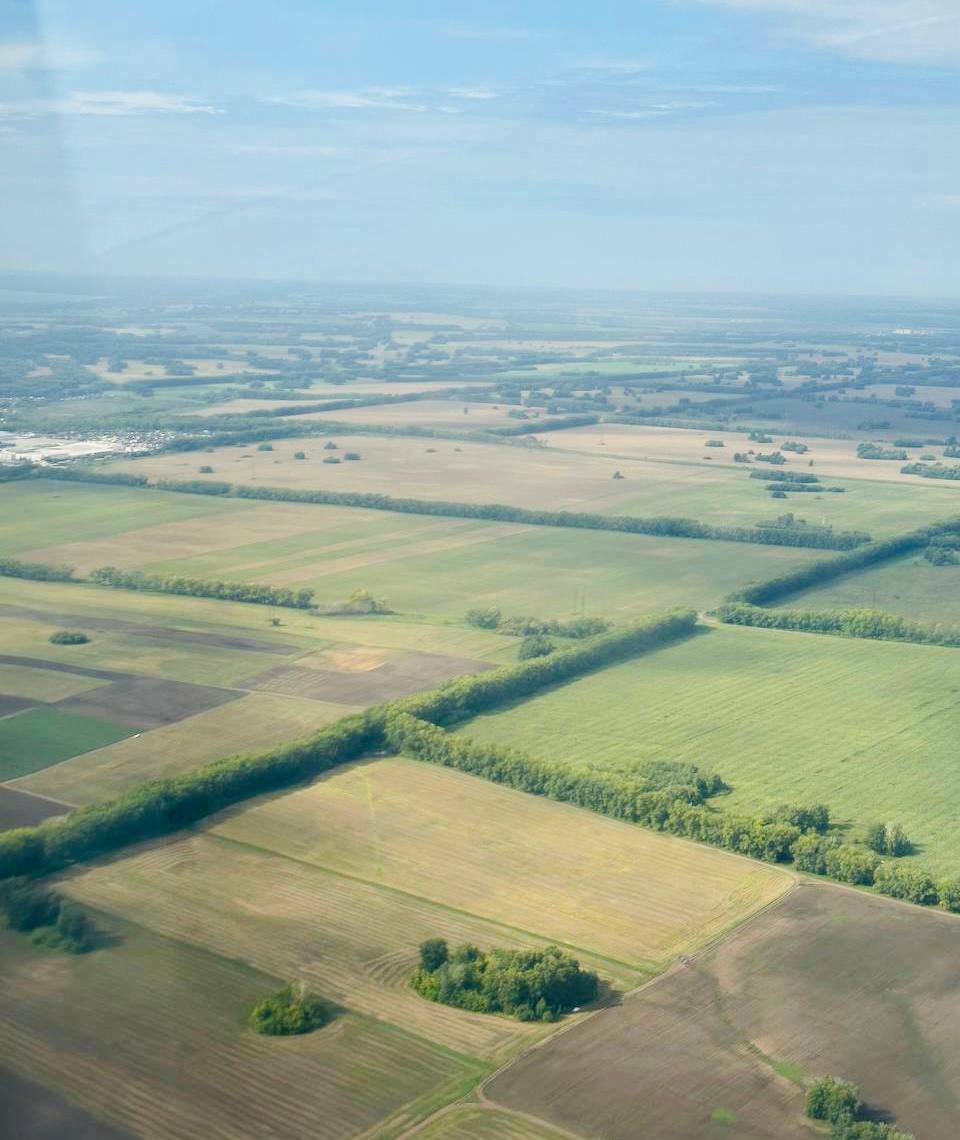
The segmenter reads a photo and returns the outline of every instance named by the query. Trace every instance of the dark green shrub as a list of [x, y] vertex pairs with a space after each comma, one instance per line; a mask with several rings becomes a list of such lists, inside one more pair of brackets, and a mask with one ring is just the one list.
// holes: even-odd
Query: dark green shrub
[[805, 1109], [807, 1117], [832, 1123], [847, 1120], [855, 1120], [861, 1109], [859, 1090], [855, 1084], [830, 1076], [826, 1076], [814, 1082], [807, 1092]]
[[361, 460], [361, 455], [356, 452], [351, 451], [349, 452], [345, 452], [343, 456], [344, 460], [351, 461], [357, 461]]
[[49, 640], [51, 643], [61, 645], [77, 645], [89, 643], [91, 639], [87, 634], [77, 631], [57, 631], [50, 635]]
[[332, 1010], [321, 998], [309, 992], [301, 984], [291, 983], [270, 997], [265, 999], [255, 1006], [250, 1016], [250, 1024], [256, 1033], [273, 1036], [301, 1035], [320, 1028], [331, 1020]]
[[262, 443], [258, 445], [257, 450], [260, 452], [272, 452], [274, 449], [272, 444], [267, 442], [268, 443]]
[[494, 608], [476, 608], [468, 611], [465, 618], [467, 623], [478, 628], [489, 629], [497, 629], [499, 623], [501, 618], [501, 610]]
[[518, 650], [518, 660], [523, 661], [547, 656], [555, 651], [556, 646], [549, 638], [541, 634], [535, 634], [524, 638]]
[[214, 472], [214, 468], [209, 465], [202, 465], [199, 469], [199, 473], [206, 474], [210, 474]]
[[302, 451], [298, 451], [293, 454], [293, 460], [305, 460], [307, 455]]
[[442, 937], [425, 940], [420, 946], [420, 956], [421, 968], [432, 973], [445, 963], [449, 957], [448, 943]]
[[871, 824], [867, 830], [864, 843], [873, 851], [880, 855], [892, 857], [898, 857], [908, 855], [913, 851], [913, 845], [900, 825], [894, 822]]

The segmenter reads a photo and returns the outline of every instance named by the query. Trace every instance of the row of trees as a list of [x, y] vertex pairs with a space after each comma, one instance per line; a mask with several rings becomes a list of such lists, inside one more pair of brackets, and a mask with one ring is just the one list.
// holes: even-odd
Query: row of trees
[[222, 759], [180, 776], [149, 781], [106, 803], [83, 807], [34, 826], [0, 832], [0, 879], [20, 875], [47, 873], [133, 843], [181, 829], [232, 804], [306, 780], [386, 745], [386, 722], [392, 712], [408, 712], [438, 720], [454, 721], [517, 699], [617, 660], [623, 660], [692, 632], [697, 616], [691, 611], [679, 611], [649, 618], [638, 624], [535, 660], [453, 680], [434, 690], [349, 716], [303, 740], [252, 756], [239, 756]]
[[11, 558], [1, 558], [0, 563], [0, 575], [19, 578], [43, 581], [70, 581], [73, 577], [73, 567], [39, 562], [29, 562]]
[[126, 571], [113, 567], [103, 567], [90, 571], [89, 580], [99, 585], [113, 588], [182, 595], [309, 610], [313, 604], [313, 589], [292, 589], [261, 584], [232, 582], [212, 579], [198, 579], [172, 575], [148, 574], [142, 571]]
[[850, 637], [911, 642], [949, 646], [960, 646], [960, 630], [956, 627], [919, 623], [888, 612], [866, 608], [856, 608], [825, 610], [771, 610], [738, 601], [722, 604], [716, 611], [717, 618], [726, 624], [830, 634]]
[[901, 448], [887, 448], [879, 444], [868, 442], [858, 444], [856, 452], [858, 458], [873, 460], [907, 460], [907, 452]]
[[915, 462], [904, 464], [900, 469], [901, 473], [918, 475], [926, 478], [955, 481], [960, 479], [960, 465], [947, 465], [939, 463], [930, 464], [930, 463]]
[[428, 939], [420, 948], [420, 966], [411, 976], [412, 988], [428, 999], [475, 1012], [508, 1014], [523, 1021], [542, 1020], [550, 1023], [571, 1010], [595, 1000], [598, 990], [597, 974], [582, 968], [577, 960], [556, 945], [540, 950], [482, 950], [469, 943], [450, 951], [445, 939]]
[[926, 546], [938, 535], [960, 532], [960, 516], [884, 540], [871, 542], [832, 558], [807, 563], [795, 569], [760, 582], [750, 583], [727, 597], [726, 602], [745, 602], [752, 605], [762, 605], [788, 595], [823, 583]]

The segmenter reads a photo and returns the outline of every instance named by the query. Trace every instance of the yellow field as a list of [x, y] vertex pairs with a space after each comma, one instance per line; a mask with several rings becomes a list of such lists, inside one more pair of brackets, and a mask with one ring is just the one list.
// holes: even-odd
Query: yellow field
[[545, 937], [638, 969], [655, 968], [673, 956], [691, 951], [748, 913], [782, 894], [793, 880], [784, 872], [537, 797], [529, 796], [456, 772], [399, 757], [341, 769], [308, 788], [261, 804], [217, 824], [213, 833], [392, 889], [412, 891], [434, 902]]
[[11, 782], [11, 786], [76, 805], [92, 803], [116, 796], [147, 780], [187, 772], [203, 764], [232, 755], [260, 752], [303, 737], [355, 710], [348, 706], [258, 692], [171, 725], [163, 726], [73, 758]]
[[441, 1115], [414, 1134], [418, 1140], [560, 1140], [571, 1133], [555, 1130], [546, 1123], [540, 1123], [512, 1113], [483, 1105], [464, 1105]]
[[244, 1025], [251, 1006], [277, 988], [282, 981], [239, 964], [110, 920], [100, 920], [114, 936], [114, 944], [93, 953], [77, 956], [33, 949], [26, 939], [0, 932], [0, 1065], [55, 1089], [78, 1106], [144, 1140], [261, 1140], [269, 1135], [291, 1140], [339, 1140], [362, 1133], [393, 1115], [402, 1123], [457, 1095], [483, 1074], [479, 1065], [377, 1021], [345, 1013], [322, 1030], [302, 1038], [275, 1039], [259, 1037]]

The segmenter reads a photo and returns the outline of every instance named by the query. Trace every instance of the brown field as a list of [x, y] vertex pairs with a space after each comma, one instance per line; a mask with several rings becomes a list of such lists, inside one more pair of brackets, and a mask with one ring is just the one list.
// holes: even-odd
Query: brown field
[[492, 667], [488, 663], [439, 655], [408, 653], [375, 664], [368, 655], [365, 659], [366, 668], [319, 668], [306, 665], [303, 660], [292, 666], [277, 666], [239, 682], [241, 687], [264, 692], [280, 693], [334, 703], [365, 706], [399, 698], [430, 688], [454, 677], [478, 672]]
[[69, 805], [38, 795], [16, 790], [8, 786], [0, 785], [0, 831], [10, 828], [32, 826], [50, 817], [65, 814]]
[[18, 1076], [9, 1070], [3, 1069], [0, 1073], [0, 1135], [19, 1138], [19, 1140], [73, 1140], [133, 1140], [130, 1134], [114, 1128], [95, 1118], [51, 1091]]
[[78, 695], [56, 703], [56, 707], [61, 711], [78, 715], [89, 716], [136, 728], [148, 729], [174, 723], [208, 710], [238, 699], [241, 693], [235, 691], [153, 678], [134, 678], [112, 683], [91, 692]]
[[13, 786], [42, 796], [47, 794], [70, 804], [82, 805], [107, 799], [131, 789], [144, 780], [177, 775], [226, 756], [256, 753], [306, 736], [358, 709], [353, 707], [266, 693], [249, 693], [239, 699], [166, 726], [128, 738], [62, 762], [18, 779]]
[[748, 1140], [808, 1140], [814, 1134], [804, 1118], [801, 1080], [828, 1073], [858, 1082], [871, 1116], [896, 1120], [899, 1126], [923, 1138], [953, 1137], [960, 1112], [960, 995], [955, 978], [960, 919], [824, 884], [809, 883], [696, 959], [647, 986], [616, 1009], [605, 1010], [528, 1055], [493, 1079], [486, 1090], [494, 1101], [540, 1115], [559, 1126], [615, 1140], [654, 1136], [661, 1140], [708, 1140], [728, 1134]]
[[[916, 476], [899, 474], [900, 461], [858, 459], [856, 455], [857, 441], [814, 438], [769, 429], [774, 441], [768, 445], [749, 441], [747, 432], [707, 432], [681, 428], [650, 427], [637, 425], [595, 425], [550, 433], [550, 447], [584, 453], [611, 455], [623, 459], [640, 459], [700, 462], [711, 452], [703, 446], [705, 439], [724, 439], [725, 449], [715, 449], [716, 457], [710, 463], [733, 465], [733, 452], [754, 450], [768, 453], [789, 439], [807, 443], [810, 451], [802, 455], [786, 453], [787, 463], [776, 470], [807, 472], [811, 458], [814, 462], [813, 473], [823, 476], [909, 484], [931, 483]], [[928, 448], [908, 449], [908, 456], [915, 458]], [[919, 436], [932, 433], [920, 430]], [[943, 449], [929, 448], [938, 454]]]
[[214, 833], [394, 890], [412, 890], [438, 904], [545, 936], [633, 970], [658, 969], [667, 960], [701, 945], [789, 889], [794, 879], [783, 871], [618, 822], [576, 808], [509, 790], [465, 774], [408, 759], [392, 758], [338, 770], [304, 790], [270, 800], [217, 824]]
[[[422, 1099], [449, 1099], [483, 1072], [480, 1065], [381, 1023], [344, 1012], [322, 1030], [298, 1039], [261, 1038], [244, 1025], [252, 1004], [279, 988], [278, 978], [109, 919], [98, 920], [112, 937], [105, 948], [81, 956], [37, 950], [26, 939], [0, 933], [0, 1062], [17, 1076], [54, 1089], [83, 1112], [108, 1122], [97, 1136], [112, 1140], [120, 1129], [142, 1140], [260, 1140], [271, 1135], [289, 1140], [336, 1140], [361, 1134]], [[63, 1131], [58, 1136], [72, 1140], [83, 1132]]]
[[569, 1133], [559, 1131], [544, 1123], [485, 1105], [470, 1104], [457, 1107], [440, 1115], [415, 1133], [417, 1140], [560, 1140]]

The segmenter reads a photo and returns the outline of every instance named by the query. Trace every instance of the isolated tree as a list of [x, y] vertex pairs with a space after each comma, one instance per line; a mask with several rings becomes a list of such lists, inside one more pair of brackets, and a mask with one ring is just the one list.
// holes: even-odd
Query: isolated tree
[[848, 1120], [855, 1121], [862, 1105], [856, 1084], [829, 1075], [814, 1082], [807, 1092], [805, 1109], [807, 1117], [832, 1123]]

